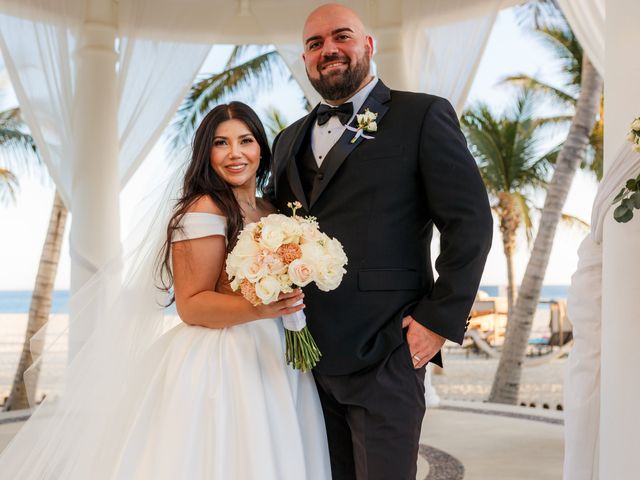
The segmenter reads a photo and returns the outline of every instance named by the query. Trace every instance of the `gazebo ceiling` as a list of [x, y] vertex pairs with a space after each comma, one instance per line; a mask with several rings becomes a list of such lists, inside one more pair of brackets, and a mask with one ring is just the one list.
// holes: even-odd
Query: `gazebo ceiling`
[[[137, 10], [134, 18], [137, 37], [199, 43], [245, 44], [250, 43], [300, 43], [301, 28], [307, 15], [317, 6], [328, 2], [312, 0], [306, 1], [296, 0], [148, 0], [134, 4], [132, 0], [121, 0], [116, 2], [121, 13], [133, 8]], [[349, 6], [359, 13], [365, 24], [375, 34], [376, 30], [399, 26], [408, 21], [418, 22], [426, 27], [471, 18], [484, 12], [483, 7], [487, 2], [495, 3], [501, 0], [351, 0], [339, 2]], [[30, 18], [35, 21], [49, 21], [60, 14], [60, 3], [32, 1], [28, 8]], [[24, 0], [4, 0], [0, 12], [21, 17], [26, 10]], [[81, 12], [88, 0], [67, 0], [63, 2], [66, 12]], [[501, 7], [505, 8], [521, 3], [525, 0], [502, 0]], [[94, 8], [101, 0], [89, 0]], [[36, 19], [38, 9], [42, 15]], [[187, 28], [177, 26], [188, 24]]]

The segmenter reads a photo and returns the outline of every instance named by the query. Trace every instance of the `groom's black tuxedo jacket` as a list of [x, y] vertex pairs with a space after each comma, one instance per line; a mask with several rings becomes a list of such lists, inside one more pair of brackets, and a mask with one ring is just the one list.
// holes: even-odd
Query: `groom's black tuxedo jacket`
[[[376, 364], [403, 342], [401, 323], [403, 316], [410, 314], [421, 324], [446, 338], [461, 343], [492, 239], [492, 218], [486, 190], [459, 126], [455, 112], [449, 102], [436, 96], [391, 90], [379, 81], [361, 107], [378, 114], [374, 139], [359, 139], [351, 144], [354, 133], [347, 129], [317, 169], [310, 147], [310, 133], [316, 119], [316, 109], [280, 133], [274, 143], [271, 181], [265, 193], [281, 212], [291, 212], [286, 203], [298, 200], [304, 207], [298, 214], [316, 216], [321, 230], [341, 242], [348, 257], [347, 273], [338, 289], [322, 293], [313, 284], [305, 288], [305, 311], [309, 327], [323, 355], [315, 370], [326, 375], [348, 374]], [[433, 224], [441, 231], [440, 250], [435, 266], [439, 276], [435, 283], [430, 260], [430, 246]], [[440, 353], [431, 361], [441, 364]]]

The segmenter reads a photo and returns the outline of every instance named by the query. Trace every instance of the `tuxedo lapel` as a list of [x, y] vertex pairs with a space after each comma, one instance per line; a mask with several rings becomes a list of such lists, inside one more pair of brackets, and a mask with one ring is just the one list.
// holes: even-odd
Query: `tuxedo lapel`
[[[375, 142], [375, 138], [370, 140], [364, 139], [361, 135], [353, 144], [351, 141], [356, 133], [347, 128], [342, 135], [331, 149], [325, 158], [320, 169], [314, 185], [309, 203], [309, 208], [312, 208], [333, 177], [344, 162], [348, 155], [364, 141], [371, 141]], [[362, 113], [367, 109], [374, 113], [378, 114], [376, 122], [379, 125], [389, 108], [386, 104], [390, 98], [390, 89], [383, 84], [380, 79], [369, 95], [358, 112]], [[357, 128], [357, 121], [355, 116], [353, 120], [350, 124], [351, 127]]]
[[316, 113], [319, 105], [317, 105], [306, 117], [299, 127], [289, 150], [287, 154], [287, 165], [286, 169], [287, 173], [287, 177], [292, 191], [297, 199], [302, 205], [305, 211], [308, 212], [310, 207], [307, 200], [301, 180], [296, 160], [301, 148], [303, 142], [309, 129], [311, 128], [316, 117]]

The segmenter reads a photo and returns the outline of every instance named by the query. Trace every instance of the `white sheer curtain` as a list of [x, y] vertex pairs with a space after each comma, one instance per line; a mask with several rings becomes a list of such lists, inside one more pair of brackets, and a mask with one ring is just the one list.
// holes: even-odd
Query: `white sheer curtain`
[[640, 155], [633, 151], [629, 143], [625, 142], [599, 186], [593, 208], [590, 233], [580, 245], [578, 267], [573, 276], [568, 298], [568, 314], [574, 328], [574, 346], [569, 356], [565, 381], [565, 447], [564, 480], [589, 480], [598, 478], [600, 402], [601, 315], [602, 305], [602, 248], [604, 219], [611, 214], [612, 200], [629, 177], [635, 177], [640, 169]]
[[562, 10], [570, 24], [575, 34], [597, 71], [604, 76], [605, 50], [605, 0], [558, 0]]
[[70, 205], [72, 175], [71, 169], [72, 140], [71, 135], [72, 107], [74, 87], [74, 58], [71, 54], [75, 49], [79, 27], [83, 17], [83, 2], [75, 0], [53, 0], [46, 2], [50, 8], [40, 10], [41, 0], [25, 0], [8, 11], [0, 13], [0, 46], [5, 64], [25, 119], [37, 144], [42, 157], [66, 205]]
[[[26, 0], [13, 4], [0, 15], [0, 45], [5, 63], [22, 110], [52, 177], [66, 204], [72, 209], [70, 198], [72, 178], [71, 162], [73, 141], [71, 137], [72, 111], [74, 92], [74, 57], [76, 41], [83, 20], [84, 0]], [[189, 43], [159, 38], [141, 30], [141, 26], [157, 16], [158, 9], [153, 0], [124, 0], [119, 3], [118, 89], [119, 97], [118, 111], [119, 165], [121, 188], [124, 186], [161, 134], [210, 50], [209, 43]], [[189, 9], [183, 9], [184, 14], [162, 18], [166, 29], [189, 30]], [[225, 17], [221, 15], [217, 20], [223, 22]]]
[[465, 0], [429, 0], [406, 2], [403, 18], [405, 68], [410, 90], [431, 93], [447, 98], [459, 113], [463, 108], [495, 20], [503, 2], [499, 0], [487, 0], [482, 2]]

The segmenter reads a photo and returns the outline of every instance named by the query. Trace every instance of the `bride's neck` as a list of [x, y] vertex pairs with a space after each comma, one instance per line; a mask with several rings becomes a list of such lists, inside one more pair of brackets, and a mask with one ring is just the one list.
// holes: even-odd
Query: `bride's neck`
[[255, 193], [255, 185], [252, 187], [238, 187], [233, 189], [234, 196], [240, 205], [243, 210], [249, 208], [255, 210], [257, 206], [257, 199]]

